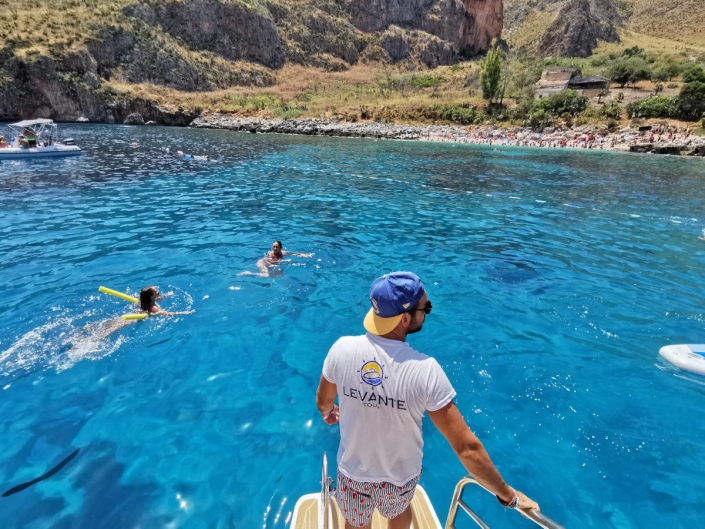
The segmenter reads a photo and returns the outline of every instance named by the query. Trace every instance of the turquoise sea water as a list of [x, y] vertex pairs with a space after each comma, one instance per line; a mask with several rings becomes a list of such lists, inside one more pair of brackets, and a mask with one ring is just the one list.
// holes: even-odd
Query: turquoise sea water
[[[570, 528], [702, 528], [705, 451], [705, 377], [686, 374], [659, 361], [658, 349], [665, 344], [705, 342], [705, 242], [697, 239], [705, 225], [705, 166], [700, 160], [615, 154], [240, 134], [217, 131], [113, 126], [64, 126], [86, 151], [80, 158], [0, 164], [0, 494], [41, 476], [77, 450], [78, 454], [53, 476], [0, 499], [2, 528], [285, 528], [298, 496], [319, 490], [321, 453], [336, 453], [339, 432], [321, 422], [313, 400], [324, 356], [339, 335], [362, 333], [369, 283], [392, 269], [413, 270], [423, 278], [434, 306], [423, 331], [409, 339], [414, 347], [436, 357], [457, 389], [459, 406], [508, 481], [538, 501], [547, 515]], [[101, 322], [127, 312], [127, 303], [97, 292], [98, 285], [134, 292], [151, 283], [174, 294], [162, 306], [176, 310], [196, 309], [193, 315], [137, 323], [100, 341], [94, 338]], [[444, 522], [454, 484], [465, 473], [443, 438], [426, 422], [423, 484]], [[278, 278], [236, 277], [250, 269], [276, 238], [289, 250], [315, 253], [313, 259], [294, 259]], [[532, 526], [479, 491], [465, 496], [493, 528]], [[173, 156], [175, 150], [212, 156], [209, 162], [182, 161]], [[462, 515], [459, 527], [472, 527]]]

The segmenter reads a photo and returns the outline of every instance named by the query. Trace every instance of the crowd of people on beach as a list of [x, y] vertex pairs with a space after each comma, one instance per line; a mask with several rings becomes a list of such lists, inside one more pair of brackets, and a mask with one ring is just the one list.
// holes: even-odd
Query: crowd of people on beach
[[692, 130], [686, 127], [679, 127], [668, 125], [661, 125], [656, 127], [643, 127], [644, 130], [641, 129], [639, 138], [643, 140], [648, 132], [648, 143], [677, 142], [684, 142], [689, 145], [692, 140]]
[[464, 130], [459, 128], [439, 130], [430, 128], [418, 138], [423, 141], [443, 142], [499, 146], [534, 147], [545, 148], [567, 148], [609, 150], [629, 150], [629, 146], [644, 143], [658, 144], [677, 143], [688, 146], [693, 142], [692, 130], [686, 127], [678, 127], [667, 125], [661, 125], [657, 127], [645, 126], [636, 130], [628, 127], [612, 133], [606, 129], [588, 128], [578, 129], [546, 128], [542, 133], [521, 129], [515, 130], [486, 127]]

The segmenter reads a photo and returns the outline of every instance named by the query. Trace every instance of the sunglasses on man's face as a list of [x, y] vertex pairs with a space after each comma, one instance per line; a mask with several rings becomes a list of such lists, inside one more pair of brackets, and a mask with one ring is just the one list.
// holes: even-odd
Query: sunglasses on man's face
[[428, 300], [423, 308], [418, 308], [410, 309], [408, 312], [422, 311], [427, 315], [431, 313], [432, 309], [432, 304], [430, 300]]

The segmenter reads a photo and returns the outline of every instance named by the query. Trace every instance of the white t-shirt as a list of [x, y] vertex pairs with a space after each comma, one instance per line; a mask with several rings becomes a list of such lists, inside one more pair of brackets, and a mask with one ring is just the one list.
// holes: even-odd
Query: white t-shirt
[[341, 440], [337, 456], [338, 470], [353, 480], [371, 482], [388, 482], [402, 486], [421, 472], [423, 451], [422, 420], [425, 411], [436, 411], [451, 402], [456, 393], [443, 370], [435, 359], [415, 351], [408, 343], [368, 334], [361, 336], [341, 337], [331, 348], [324, 362], [323, 375], [326, 380], [337, 385], [340, 414], [340, 426]]

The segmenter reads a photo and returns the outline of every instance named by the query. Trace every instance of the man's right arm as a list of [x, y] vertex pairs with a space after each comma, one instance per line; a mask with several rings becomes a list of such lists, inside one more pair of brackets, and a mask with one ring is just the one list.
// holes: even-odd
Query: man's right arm
[[336, 424], [339, 419], [339, 412], [338, 408], [335, 404], [335, 399], [337, 395], [337, 386], [329, 381], [322, 375], [320, 378], [319, 385], [316, 392], [316, 403], [324, 421], [328, 424]]
[[454, 402], [450, 403], [438, 410], [427, 412], [436, 427], [446, 438], [467, 471], [482, 485], [494, 494], [505, 503], [510, 503], [514, 497], [515, 491], [519, 499], [518, 508], [527, 509], [539, 509], [538, 504], [521, 493], [508, 486], [492, 462], [483, 445], [468, 427]]

